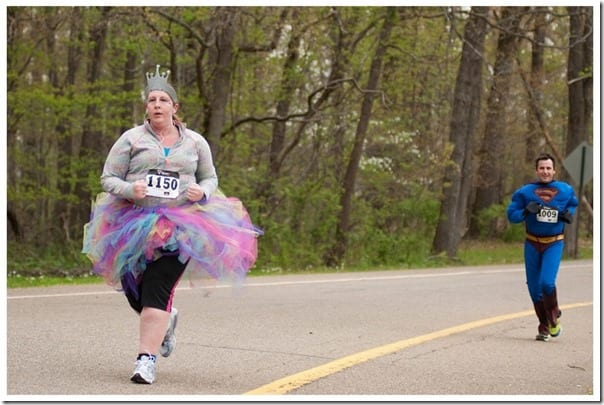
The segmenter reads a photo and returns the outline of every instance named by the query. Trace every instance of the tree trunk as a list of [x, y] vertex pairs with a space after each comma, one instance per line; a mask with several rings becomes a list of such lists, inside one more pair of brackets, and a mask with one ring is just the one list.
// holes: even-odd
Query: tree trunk
[[208, 111], [206, 135], [215, 158], [220, 154], [220, 138], [226, 119], [226, 109], [231, 89], [230, 86], [232, 74], [233, 52], [233, 42], [236, 26], [237, 8], [233, 7], [227, 7], [225, 8], [219, 8], [215, 19], [216, 23], [216, 33], [214, 46], [210, 50], [210, 58], [213, 62], [214, 73], [212, 77], [212, 89]]
[[[543, 97], [542, 88], [545, 82], [544, 67], [544, 48], [546, 37], [546, 16], [547, 11], [546, 7], [535, 7], [534, 40], [531, 44], [531, 68], [529, 84], [533, 100], [538, 105], [542, 105]], [[541, 150], [545, 142], [542, 138], [539, 123], [532, 119], [528, 119], [528, 132], [525, 156], [525, 176], [522, 183], [527, 183], [534, 180], [535, 159]], [[533, 110], [530, 105], [531, 101], [529, 98], [529, 110]]]
[[445, 172], [444, 177], [443, 196], [437, 228], [432, 247], [434, 253], [446, 252], [448, 257], [455, 257], [467, 219], [465, 214], [468, 203], [468, 198], [472, 183], [472, 154], [476, 129], [479, 121], [482, 85], [483, 54], [485, 37], [487, 32], [487, 18], [490, 7], [472, 7], [471, 16], [465, 28], [461, 60], [456, 81], [450, 126], [449, 142], [454, 146], [451, 158], [453, 167]]
[[[111, 7], [101, 7], [101, 17], [90, 28], [90, 41], [91, 47], [87, 62], [87, 82], [93, 94], [98, 92], [97, 83], [101, 77], [101, 69], [106, 48], [107, 35], [110, 18]], [[81, 138], [74, 137], [72, 154], [93, 161], [99, 150], [107, 152], [107, 148], [103, 142], [103, 136], [99, 125], [93, 124], [98, 118], [98, 109], [95, 104], [87, 105]], [[90, 204], [79, 204], [70, 212], [63, 215], [63, 222], [64, 228], [79, 227], [89, 219], [90, 209]], [[73, 194], [81, 201], [89, 202], [90, 193], [86, 188], [87, 169], [82, 169], [77, 175], [77, 180]], [[99, 174], [102, 170], [102, 164], [97, 169]]]
[[[515, 59], [518, 48], [519, 34], [521, 20], [528, 7], [504, 7], [499, 22], [501, 28], [498, 39], [496, 60], [494, 67], [493, 79], [487, 103], [487, 111], [485, 133], [479, 154], [479, 165], [477, 176], [476, 195], [472, 212], [469, 232], [472, 237], [478, 237], [481, 233], [479, 218], [481, 211], [501, 202], [503, 194], [503, 172], [508, 169], [509, 162], [506, 162], [506, 133], [507, 119], [506, 108], [509, 104], [510, 90], [510, 82], [514, 72]], [[487, 236], [493, 236], [497, 227], [494, 219], [488, 226]]]
[[[260, 185], [258, 190], [258, 194], [264, 201], [262, 208], [268, 211], [275, 205], [273, 189], [275, 181], [279, 178], [281, 170], [282, 156], [286, 144], [287, 122], [284, 120], [278, 120], [273, 123], [271, 141], [269, 151], [269, 157], [268, 174], [265, 179]], [[290, 73], [296, 67], [299, 57], [299, 48], [301, 40], [301, 33], [293, 33], [287, 47], [287, 56], [284, 61], [280, 86], [280, 91], [276, 101], [276, 116], [283, 118], [288, 116], [294, 95], [295, 90], [301, 84], [291, 78], [296, 76]], [[294, 21], [298, 21], [298, 9], [294, 8], [292, 14]]]
[[[122, 89], [127, 93], [131, 92], [134, 90], [139, 78], [137, 68], [136, 70], [137, 62], [137, 54], [130, 49], [128, 49], [124, 66], [124, 78]], [[123, 126], [121, 129], [122, 133], [131, 128], [136, 123], [140, 122], [140, 118], [134, 116], [135, 108], [134, 103], [127, 101], [124, 105], [124, 115], [130, 118], [131, 125], [127, 127]]]
[[[592, 47], [591, 24], [588, 7], [568, 7], [570, 22], [569, 49], [567, 71], [569, 104], [568, 123], [568, 133], [566, 141], [566, 156], [570, 153], [583, 141], [587, 140], [587, 129], [588, 121], [591, 117], [591, 91], [592, 82], [591, 77], [585, 74], [591, 67], [592, 60], [591, 51]], [[578, 253], [579, 208], [572, 224], [566, 227], [565, 234], [565, 254], [576, 258]], [[579, 200], [583, 197], [578, 195]], [[581, 191], [578, 186], [576, 190]]]
[[[43, 166], [45, 170], [40, 172], [39, 184], [43, 187], [49, 190], [53, 190], [57, 189], [60, 182], [59, 169], [60, 171], [59, 156], [59, 139], [64, 138], [65, 134], [65, 127], [60, 123], [53, 128], [48, 128], [52, 135], [41, 137], [40, 142], [44, 151], [43, 158]], [[56, 234], [58, 224], [54, 219], [57, 213], [62, 214], [63, 212], [57, 209], [59, 201], [57, 199], [40, 196], [38, 200], [39, 207], [38, 211], [37, 224], [38, 231], [35, 237], [43, 240]], [[61, 15], [53, 12], [49, 9], [45, 9], [44, 19], [45, 32], [49, 33], [45, 38], [45, 50], [50, 55], [54, 55], [58, 54], [57, 43], [56, 38], [53, 34], [61, 23]], [[61, 97], [62, 93], [57, 64], [50, 62], [47, 69], [48, 80], [55, 97]], [[69, 235], [64, 235], [65, 239], [69, 240]]]
[[7, 217], [9, 226], [7, 230], [8, 240], [14, 239], [18, 242], [22, 242], [22, 236], [21, 227], [18, 219], [14, 211], [7, 207]]
[[[75, 185], [72, 179], [80, 175], [77, 168], [77, 161], [79, 157], [79, 150], [74, 146], [74, 142], [79, 146], [79, 141], [73, 132], [73, 128], [68, 119], [63, 119], [57, 124], [56, 132], [61, 135], [59, 138], [59, 148], [60, 154], [73, 157], [69, 159], [58, 159], [59, 172], [64, 173], [59, 180], [58, 188], [62, 196], [68, 196], [75, 192]], [[65, 81], [61, 92], [64, 97], [73, 101], [73, 93], [76, 82], [77, 73], [83, 60], [81, 44], [84, 40], [83, 19], [82, 8], [75, 7], [70, 10], [70, 27], [69, 32], [70, 37], [69, 46], [67, 50], [67, 70], [65, 76]], [[72, 223], [74, 227], [79, 225], [76, 220], [71, 220], [70, 216], [74, 209], [71, 203], [63, 199], [57, 202], [57, 210], [60, 214], [62, 226], [62, 230], [66, 230], [65, 225]], [[70, 232], [66, 231], [65, 239], [70, 239]]]
[[363, 151], [363, 148], [372, 111], [372, 107], [381, 74], [383, 59], [394, 23], [396, 8], [389, 7], [379, 37], [377, 49], [371, 64], [367, 86], [362, 101], [360, 116], [357, 126], [353, 148], [347, 167], [343, 184], [344, 190], [340, 200], [341, 209], [336, 229], [336, 237], [326, 264], [331, 267], [339, 266], [342, 262], [347, 249], [347, 234], [349, 230], [352, 207], [352, 202], [359, 165]]

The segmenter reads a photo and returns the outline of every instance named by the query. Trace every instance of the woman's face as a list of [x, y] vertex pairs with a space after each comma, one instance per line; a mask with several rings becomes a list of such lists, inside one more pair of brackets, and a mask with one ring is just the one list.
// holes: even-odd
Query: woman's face
[[178, 104], [173, 103], [172, 99], [166, 92], [159, 90], [153, 90], [148, 94], [146, 102], [146, 109], [147, 115], [151, 122], [153, 124], [157, 126], [166, 126], [172, 124], [172, 118], [178, 109]]

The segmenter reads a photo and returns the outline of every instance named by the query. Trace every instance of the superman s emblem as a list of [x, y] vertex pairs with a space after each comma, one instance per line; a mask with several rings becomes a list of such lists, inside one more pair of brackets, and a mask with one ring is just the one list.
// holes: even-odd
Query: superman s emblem
[[549, 187], [542, 187], [540, 188], [536, 188], [534, 192], [540, 199], [547, 203], [549, 203], [558, 193], [558, 189]]

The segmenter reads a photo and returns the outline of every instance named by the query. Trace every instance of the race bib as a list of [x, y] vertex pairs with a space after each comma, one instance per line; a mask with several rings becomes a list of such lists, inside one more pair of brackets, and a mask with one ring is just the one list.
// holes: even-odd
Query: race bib
[[558, 212], [556, 209], [552, 209], [547, 207], [543, 207], [536, 215], [536, 218], [538, 222], [552, 223], [557, 223], [558, 221]]
[[148, 171], [146, 178], [147, 182], [147, 195], [157, 197], [173, 199], [177, 198], [179, 194], [179, 187], [180, 185], [179, 174], [176, 172], [158, 169], [153, 169]]

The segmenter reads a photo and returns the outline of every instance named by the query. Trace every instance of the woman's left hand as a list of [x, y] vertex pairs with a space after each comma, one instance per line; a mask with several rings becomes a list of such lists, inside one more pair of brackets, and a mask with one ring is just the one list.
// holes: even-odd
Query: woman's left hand
[[196, 202], [202, 200], [205, 196], [204, 192], [199, 184], [195, 183], [189, 185], [186, 191], [186, 195], [188, 200], [192, 202]]

